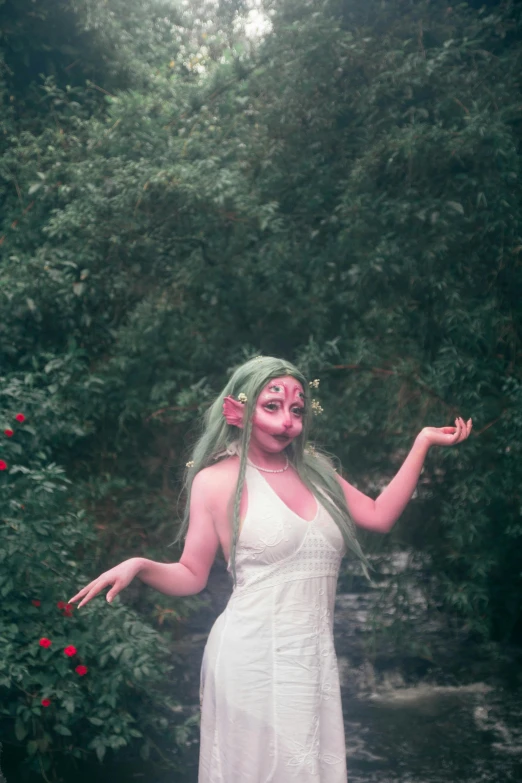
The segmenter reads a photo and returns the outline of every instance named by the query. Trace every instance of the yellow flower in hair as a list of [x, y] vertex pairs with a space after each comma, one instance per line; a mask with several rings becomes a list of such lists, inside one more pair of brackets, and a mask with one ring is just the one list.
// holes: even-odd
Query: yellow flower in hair
[[192, 460], [186, 463], [186, 467], [190, 468], [194, 467], [194, 461]]
[[322, 407], [318, 400], [314, 399], [312, 399], [311, 403], [311, 407], [315, 415], [319, 415], [322, 414], [324, 409]]
[[240, 403], [245, 404], [247, 401], [247, 397], [245, 393], [242, 392], [238, 394], [238, 398], [237, 398]]

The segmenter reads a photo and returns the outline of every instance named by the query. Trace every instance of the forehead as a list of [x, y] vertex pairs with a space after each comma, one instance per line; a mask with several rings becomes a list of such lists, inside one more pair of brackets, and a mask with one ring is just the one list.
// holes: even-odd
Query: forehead
[[303, 388], [300, 382], [291, 376], [281, 376], [272, 379], [263, 387], [262, 394], [266, 395], [267, 394], [284, 397], [288, 396], [293, 398], [298, 396], [303, 397]]

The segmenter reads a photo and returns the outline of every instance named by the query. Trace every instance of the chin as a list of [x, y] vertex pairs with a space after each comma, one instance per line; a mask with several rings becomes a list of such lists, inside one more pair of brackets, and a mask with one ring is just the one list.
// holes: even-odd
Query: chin
[[291, 438], [284, 442], [275, 442], [274, 445], [276, 448], [273, 450], [280, 451], [281, 451], [288, 447], [293, 441], [295, 439]]

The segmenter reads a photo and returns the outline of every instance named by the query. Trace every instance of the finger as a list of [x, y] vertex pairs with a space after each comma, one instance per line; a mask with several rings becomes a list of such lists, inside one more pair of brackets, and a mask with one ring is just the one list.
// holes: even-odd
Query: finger
[[110, 591], [107, 593], [106, 598], [107, 602], [111, 603], [115, 596], [119, 593], [121, 588], [115, 583]]
[[455, 424], [456, 428], [453, 439], [453, 443], [457, 443], [460, 436], [461, 429], [460, 424], [460, 422], [458, 418], [455, 419]]
[[83, 587], [73, 598], [69, 599], [68, 603], [72, 603], [83, 597], [95, 583], [96, 580]]
[[101, 588], [93, 588], [83, 599], [78, 605], [78, 609], [85, 605], [91, 600], [100, 592]]
[[83, 605], [84, 605], [98, 594], [103, 588], [107, 586], [112, 583], [105, 580], [103, 580], [98, 583], [95, 583], [83, 599], [78, 605], [78, 609]]

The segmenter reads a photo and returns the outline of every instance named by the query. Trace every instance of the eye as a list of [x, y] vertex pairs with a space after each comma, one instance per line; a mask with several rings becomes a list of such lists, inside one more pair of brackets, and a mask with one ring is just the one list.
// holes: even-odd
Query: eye
[[295, 414], [301, 417], [304, 415], [305, 410], [303, 406], [295, 406], [292, 410], [294, 414]]
[[278, 403], [274, 402], [269, 402], [264, 405], [264, 408], [267, 410], [272, 410], [270, 411], [277, 410], [278, 406]]
[[283, 390], [282, 386], [278, 385], [273, 385], [269, 387], [269, 390], [274, 392], [279, 393], [283, 391]]

